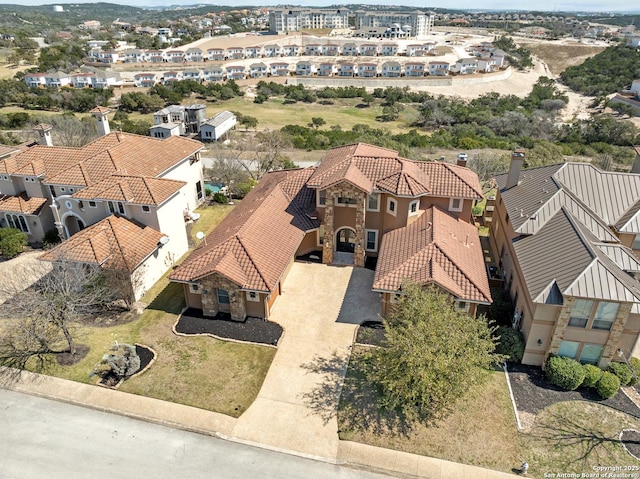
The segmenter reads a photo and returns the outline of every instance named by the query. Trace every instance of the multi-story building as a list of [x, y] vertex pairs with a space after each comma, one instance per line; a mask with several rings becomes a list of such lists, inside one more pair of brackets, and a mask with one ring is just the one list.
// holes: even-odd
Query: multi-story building
[[349, 24], [349, 11], [346, 9], [319, 9], [297, 8], [282, 8], [269, 11], [269, 30], [273, 33], [279, 33], [296, 32], [305, 29], [333, 29], [348, 28]]
[[496, 277], [501, 278], [514, 303], [512, 326], [524, 335], [526, 346], [522, 363], [541, 366], [550, 354], [570, 357], [585, 363], [606, 367], [611, 361], [637, 354], [640, 325], [640, 260], [640, 174], [604, 172], [588, 163], [563, 163], [524, 170], [525, 150], [517, 150], [513, 152], [508, 174], [497, 176], [498, 189], [490, 228], [490, 242], [495, 260]]
[[367, 30], [371, 28], [378, 28], [383, 27], [395, 29], [395, 36], [412, 37], [423, 37], [430, 34], [434, 24], [435, 13], [431, 12], [414, 11], [412, 12], [391, 12], [369, 11], [355, 11], [355, 24], [356, 30]]

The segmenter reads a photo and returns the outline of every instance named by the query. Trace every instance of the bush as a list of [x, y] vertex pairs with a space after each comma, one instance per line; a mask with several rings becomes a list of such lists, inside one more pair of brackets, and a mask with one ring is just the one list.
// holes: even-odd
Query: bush
[[27, 235], [19, 230], [14, 228], [0, 228], [0, 255], [6, 258], [12, 258], [20, 254], [23, 250], [27, 243]]
[[508, 326], [500, 326], [496, 332], [499, 339], [496, 346], [496, 353], [507, 356], [506, 361], [513, 362], [520, 362], [524, 353], [525, 348], [522, 336], [519, 332]]
[[585, 373], [585, 377], [582, 383], [582, 387], [595, 387], [598, 382], [603, 374], [603, 370], [593, 365], [589, 364], [585, 364], [583, 367]]
[[633, 378], [633, 374], [630, 367], [623, 363], [617, 362], [612, 362], [609, 366], [608, 370], [619, 378], [621, 386], [626, 386], [630, 384]]
[[620, 387], [620, 381], [618, 377], [611, 372], [605, 371], [600, 379], [596, 385], [596, 389], [601, 398], [606, 399], [614, 396], [618, 391]]
[[636, 385], [640, 380], [640, 359], [634, 357], [629, 360], [629, 366], [630, 366], [633, 373], [633, 377], [631, 381], [630, 385]]
[[219, 192], [215, 192], [212, 197], [214, 202], [220, 204], [226, 204], [228, 201], [228, 199], [223, 193]]
[[47, 231], [43, 239], [43, 248], [47, 249], [51, 248], [62, 241], [57, 230], [54, 228]]
[[585, 371], [580, 363], [570, 358], [556, 356], [552, 356], [548, 359], [545, 371], [548, 380], [555, 385], [566, 390], [575, 390], [583, 383], [585, 376]]

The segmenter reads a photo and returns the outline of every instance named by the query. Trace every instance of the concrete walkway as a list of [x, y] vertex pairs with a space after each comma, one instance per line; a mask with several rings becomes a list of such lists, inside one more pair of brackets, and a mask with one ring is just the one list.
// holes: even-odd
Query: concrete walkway
[[337, 458], [339, 442], [337, 432], [336, 408], [357, 325], [365, 320], [376, 319], [379, 307], [376, 294], [370, 291], [374, 272], [362, 268], [342, 267], [302, 263], [295, 263], [284, 284], [282, 295], [270, 319], [284, 327], [284, 335], [278, 346], [278, 350], [256, 400], [239, 419], [232, 432], [232, 436], [255, 443], [266, 444], [279, 450], [295, 451], [312, 457]]
[[131, 417], [164, 425], [332, 463], [352, 465], [394, 475], [432, 479], [508, 479], [514, 475], [447, 461], [338, 439], [336, 409], [356, 327], [360, 322], [378, 318], [380, 301], [370, 289], [374, 272], [361, 268], [295, 263], [287, 278], [272, 318], [283, 326], [285, 333], [257, 399], [239, 419], [200, 409], [95, 386], [27, 372], [17, 372], [0, 368], [0, 387]]

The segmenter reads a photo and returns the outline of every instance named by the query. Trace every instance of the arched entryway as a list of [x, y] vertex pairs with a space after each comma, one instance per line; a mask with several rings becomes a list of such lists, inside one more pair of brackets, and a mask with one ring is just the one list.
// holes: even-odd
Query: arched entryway
[[70, 237], [82, 230], [86, 228], [84, 221], [79, 217], [73, 214], [69, 214], [64, 220], [64, 224], [65, 230], [67, 237]]
[[345, 227], [338, 230], [336, 234], [336, 251], [346, 253], [354, 253], [355, 249], [355, 241], [356, 235], [354, 229], [347, 227]]

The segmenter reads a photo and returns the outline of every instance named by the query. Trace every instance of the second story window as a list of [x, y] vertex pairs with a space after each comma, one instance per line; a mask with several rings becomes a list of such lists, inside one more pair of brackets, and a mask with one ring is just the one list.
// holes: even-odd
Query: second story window
[[320, 206], [324, 206], [326, 203], [326, 190], [320, 190], [322, 191], [318, 191], [317, 201], [317, 205]]
[[449, 207], [449, 211], [459, 212], [462, 211], [463, 204], [463, 200], [460, 198], [451, 198], [450, 201]]
[[368, 195], [367, 202], [367, 210], [372, 211], [379, 211], [379, 196], [381, 196], [377, 193], [372, 193]]
[[419, 200], [415, 200], [410, 202], [409, 206], [408, 215], [410, 216], [417, 215], [419, 211], [419, 205], [420, 201]]
[[387, 212], [392, 215], [396, 217], [397, 203], [393, 198], [388, 198], [387, 205]]

